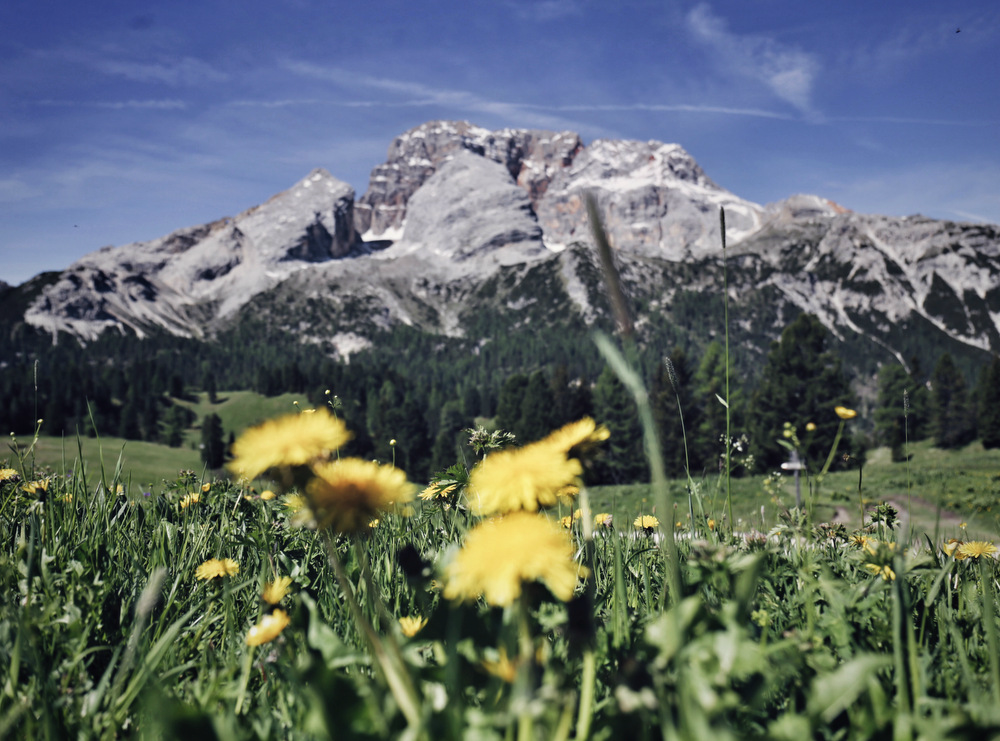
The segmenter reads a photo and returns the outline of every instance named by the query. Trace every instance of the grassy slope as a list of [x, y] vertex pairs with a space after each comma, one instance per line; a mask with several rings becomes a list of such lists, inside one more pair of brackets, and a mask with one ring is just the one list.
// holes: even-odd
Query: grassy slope
[[[883, 501], [891, 501], [904, 517], [907, 507], [911, 510], [915, 534], [933, 534], [936, 527], [942, 537], [994, 539], [1000, 534], [1000, 450], [985, 451], [978, 442], [956, 451], [939, 450], [925, 441], [911, 446], [908, 487], [907, 464], [891, 462], [888, 449], [872, 450], [863, 472], [862, 493], [868, 507]], [[776, 501], [764, 488], [762, 475], [732, 480], [734, 517], [762, 530], [775, 525], [780, 510], [795, 505], [793, 478], [786, 476]], [[815, 497], [816, 521], [828, 521], [837, 516], [849, 529], [857, 527], [860, 508], [858, 497], [858, 471], [829, 474]], [[651, 513], [654, 499], [647, 485], [596, 487], [591, 490], [594, 511], [610, 511], [622, 518]], [[713, 479], [702, 481], [704, 509], [709, 516], [719, 518], [725, 509], [724, 484]], [[674, 482], [673, 489], [681, 521], [687, 521], [687, 495], [681, 482]], [[802, 496], [809, 502], [809, 484], [802, 479]], [[766, 509], [762, 524], [760, 508]], [[943, 507], [939, 521], [938, 503]], [[968, 528], [958, 527], [964, 521]]]
[[[92, 438], [82, 437], [80, 441], [88, 484], [95, 484], [100, 479], [102, 455], [104, 468], [109, 484], [113, 476], [120, 456], [122, 471], [121, 481], [148, 490], [151, 484], [158, 486], [162, 479], [175, 479], [180, 470], [187, 469], [201, 473], [202, 465], [198, 451], [187, 448], [173, 448], [163, 445], [138, 441], [129, 441], [113, 437]], [[33, 452], [36, 469], [41, 475], [46, 468], [59, 475], [72, 472], [80, 459], [80, 449], [76, 438], [59, 438], [40, 436]], [[23, 444], [30, 444], [30, 439], [18, 441]], [[13, 465], [13, 456], [11, 461], [2, 465]]]
[[[174, 480], [180, 470], [187, 469], [201, 473], [203, 466], [198, 449], [201, 419], [209, 413], [219, 414], [226, 436], [231, 430], [237, 435], [244, 429], [266, 419], [294, 410], [293, 400], [307, 409], [310, 405], [302, 394], [285, 394], [275, 397], [265, 397], [251, 391], [219, 392], [217, 404], [210, 404], [205, 394], [198, 394], [194, 400], [173, 400], [178, 404], [193, 410], [198, 417], [194, 426], [187, 430], [184, 447], [174, 448], [159, 444], [101, 436], [100, 446], [95, 438], [81, 438], [88, 479], [95, 482], [100, 474], [102, 452], [105, 471], [110, 480], [124, 445], [123, 479], [130, 477], [136, 486], [158, 485], [163, 479]], [[35, 466], [63, 474], [72, 471], [80, 456], [76, 438], [59, 438], [42, 435], [34, 449]], [[28, 438], [17, 441], [23, 451], [32, 441]], [[0, 456], [0, 466], [14, 465], [13, 456], [4, 464], [5, 456]]]

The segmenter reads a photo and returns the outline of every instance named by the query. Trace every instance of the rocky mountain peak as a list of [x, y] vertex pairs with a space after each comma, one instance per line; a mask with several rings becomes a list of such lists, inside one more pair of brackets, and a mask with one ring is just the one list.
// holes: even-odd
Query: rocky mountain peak
[[534, 207], [545, 192], [555, 173], [570, 164], [583, 145], [579, 135], [571, 132], [507, 129], [493, 132], [463, 121], [432, 121], [414, 128], [397, 137], [389, 147], [387, 161], [373, 169], [368, 190], [357, 202], [355, 210], [355, 227], [365, 239], [397, 239], [401, 234], [410, 198], [442, 164], [459, 151], [466, 150], [503, 165], [514, 181], [526, 191]]

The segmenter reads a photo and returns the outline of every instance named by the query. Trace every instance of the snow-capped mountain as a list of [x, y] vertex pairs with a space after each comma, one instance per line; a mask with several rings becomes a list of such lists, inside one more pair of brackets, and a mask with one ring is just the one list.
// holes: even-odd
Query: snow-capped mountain
[[175, 334], [204, 337], [248, 318], [344, 357], [370, 344], [378, 333], [402, 325], [445, 336], [468, 337], [478, 311], [505, 315], [512, 327], [566, 320], [567, 312], [588, 324], [603, 312], [601, 278], [594, 261], [584, 196], [594, 194], [642, 328], [645, 322], [672, 322], [680, 332], [698, 332], [699, 310], [722, 290], [719, 208], [725, 208], [734, 332], [748, 340], [773, 338], [800, 309], [815, 313], [843, 344], [863, 342], [903, 361], [929, 336], [939, 334], [972, 350], [1000, 352], [1000, 226], [854, 214], [821, 197], [799, 195], [766, 207], [746, 201], [715, 184], [680, 145], [601, 139], [585, 146], [575, 133], [507, 129], [493, 132], [462, 122], [430, 122], [401, 135], [390, 146], [387, 161], [373, 170], [368, 191], [355, 202], [352, 188], [317, 169], [290, 189], [234, 217], [178, 231], [154, 241], [98, 250], [73, 264], [33, 299], [24, 320], [37, 327], [90, 339], [110, 328], [145, 332], [158, 327]]

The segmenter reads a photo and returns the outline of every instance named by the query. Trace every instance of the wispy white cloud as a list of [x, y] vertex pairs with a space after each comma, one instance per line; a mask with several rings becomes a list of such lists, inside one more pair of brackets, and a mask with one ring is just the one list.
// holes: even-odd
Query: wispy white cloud
[[118, 110], [129, 109], [152, 110], [179, 110], [186, 109], [188, 104], [183, 101], [175, 99], [155, 100], [98, 101], [92, 100], [88, 101], [60, 100], [47, 99], [36, 101], [35, 105], [46, 107], [89, 108]]
[[583, 133], [593, 132], [595, 127], [541, 112], [546, 109], [509, 101], [491, 100], [471, 91], [452, 88], [431, 86], [418, 82], [359, 74], [339, 67], [318, 65], [308, 62], [289, 60], [283, 63], [284, 67], [295, 74], [332, 83], [342, 89], [357, 89], [387, 93], [391, 96], [400, 96], [376, 101], [371, 100], [355, 101], [346, 98], [342, 105], [401, 107], [438, 107], [458, 112], [462, 116], [479, 113], [496, 116], [512, 125], [554, 129], [576, 128]]
[[547, 22], [581, 14], [583, 10], [578, 0], [508, 0], [505, 5], [511, 8], [519, 19], [537, 22]]
[[731, 73], [757, 80], [771, 90], [773, 94], [806, 114], [814, 115], [811, 101], [814, 80], [821, 67], [815, 56], [766, 36], [756, 35], [739, 35], [730, 31], [726, 21], [714, 13], [709, 5], [702, 3], [693, 8], [686, 17], [687, 27], [696, 39], [710, 48], [714, 60]]
[[131, 81], [160, 83], [172, 86], [195, 86], [206, 84], [226, 82], [231, 78], [229, 74], [198, 58], [187, 56], [176, 59], [166, 60], [152, 63], [129, 60], [121, 60], [97, 58], [91, 60], [93, 66], [105, 74], [122, 77]]
[[[289, 70], [297, 74], [330, 82], [342, 87], [352, 87], [385, 92], [394, 97], [378, 100], [355, 100], [344, 98], [325, 98], [289, 99], [269, 101], [237, 101], [234, 105], [270, 107], [323, 104], [353, 107], [421, 107], [438, 106], [473, 113], [488, 113], [500, 116], [519, 126], [530, 125], [551, 128], [577, 127], [580, 131], [595, 130], [594, 126], [568, 120], [559, 114], [616, 112], [654, 112], [741, 116], [786, 120], [796, 120], [796, 115], [757, 108], [746, 108], [684, 103], [650, 103], [642, 102], [618, 104], [587, 103], [577, 104], [546, 104], [490, 100], [470, 91], [429, 86], [419, 82], [361, 75], [336, 67], [327, 67], [301, 61], [289, 61], [284, 64]], [[553, 115], [539, 115], [545, 112]]]

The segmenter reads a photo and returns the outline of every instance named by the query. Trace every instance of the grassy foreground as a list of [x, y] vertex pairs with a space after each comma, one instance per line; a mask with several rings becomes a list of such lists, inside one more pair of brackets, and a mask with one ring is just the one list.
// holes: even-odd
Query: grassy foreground
[[[494, 739], [963, 738], [1000, 735], [1000, 650], [995, 549], [990, 542], [913, 539], [888, 509], [870, 511], [865, 523], [827, 524], [796, 509], [769, 516], [747, 529], [730, 528], [720, 499], [702, 495], [695, 518], [676, 528], [652, 515], [662, 491], [631, 501], [629, 492], [580, 491], [560, 524], [558, 507], [544, 515], [513, 511], [497, 521], [478, 501], [491, 486], [503, 495], [510, 477], [529, 471], [534, 482], [559, 469], [573, 475], [578, 446], [590, 438], [563, 432], [539, 447], [492, 458], [499, 468], [470, 489], [470, 472], [456, 465], [447, 477], [407, 504], [405, 477], [391, 467], [359, 461], [350, 475], [315, 463], [306, 484], [300, 464], [277, 463], [285, 494], [258, 493], [248, 485], [182, 473], [151, 492], [126, 486], [119, 471], [100, 482], [77, 471], [46, 478], [41, 471], [5, 472], [0, 487], [0, 734], [28, 738], [178, 738], [461, 738]], [[839, 503], [839, 483], [827, 478], [819, 494]], [[257, 447], [264, 456], [283, 446], [278, 432]], [[606, 495], [623, 507], [608, 518]]]

